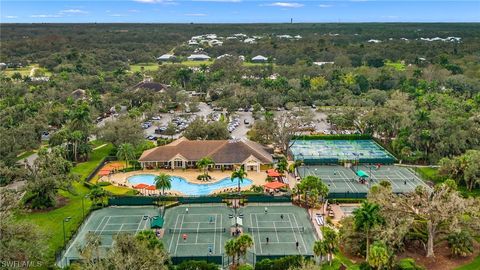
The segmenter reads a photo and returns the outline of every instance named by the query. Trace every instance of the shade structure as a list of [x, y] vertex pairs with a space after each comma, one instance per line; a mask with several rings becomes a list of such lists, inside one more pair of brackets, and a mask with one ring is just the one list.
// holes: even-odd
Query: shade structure
[[109, 163], [105, 165], [102, 170], [105, 169], [118, 169], [123, 168], [123, 165], [116, 163]]
[[159, 229], [163, 228], [164, 221], [163, 217], [158, 216], [154, 216], [151, 221], [150, 226], [153, 229]]
[[365, 172], [363, 170], [359, 170], [357, 171], [356, 172], [357, 176], [361, 177], [362, 178], [366, 178], [370, 176]]
[[265, 184], [264, 185], [265, 188], [270, 189], [278, 189], [286, 186], [286, 184], [276, 181], [272, 182], [269, 182]]
[[98, 175], [103, 176], [109, 175], [111, 172], [110, 170], [101, 169], [103, 170], [99, 171]]
[[142, 184], [138, 184], [133, 187], [136, 189], [144, 189], [148, 187], [150, 185]]
[[267, 175], [270, 177], [279, 177], [282, 175], [279, 172], [274, 169], [271, 169], [267, 170]]
[[157, 188], [153, 185], [147, 185], [149, 186], [145, 187], [146, 190], [155, 191]]

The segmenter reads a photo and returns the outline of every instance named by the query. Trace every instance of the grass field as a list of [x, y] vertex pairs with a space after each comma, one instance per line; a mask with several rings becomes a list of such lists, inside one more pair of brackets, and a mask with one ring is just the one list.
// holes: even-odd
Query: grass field
[[480, 269], [480, 256], [477, 256], [474, 260], [474, 261], [469, 264], [461, 266], [461, 267], [456, 268], [456, 270], [476, 270]]
[[396, 62], [386, 61], [385, 64], [385, 66], [392, 67], [399, 71], [404, 71], [405, 69], [405, 64], [400, 62]]
[[[446, 177], [439, 175], [438, 168], [426, 167], [420, 167], [416, 169], [418, 173], [422, 176], [422, 178], [426, 180], [431, 181], [437, 184], [441, 183], [446, 180]], [[467, 190], [465, 186], [459, 185], [458, 188], [462, 195], [467, 196], [480, 197], [480, 189], [475, 189], [471, 191]]]
[[[55, 258], [55, 252], [63, 247], [63, 239], [62, 220], [67, 217], [71, 217], [71, 220], [65, 224], [67, 240], [83, 221], [82, 205], [82, 198], [85, 208], [85, 215], [91, 207], [91, 201], [88, 199], [83, 199], [89, 192], [89, 189], [79, 182], [73, 182], [73, 193], [62, 190], [58, 193], [68, 201], [64, 206], [47, 212], [25, 213], [17, 213], [16, 218], [19, 220], [27, 221], [37, 225], [43, 233], [47, 234], [48, 245], [45, 251], [45, 258], [48, 262], [53, 263]], [[72, 173], [79, 175], [82, 180], [92, 172], [100, 161], [109, 154], [113, 147], [111, 144], [93, 151], [88, 162], [81, 163], [72, 169]]]
[[[147, 63], [141, 63], [130, 65], [130, 70], [133, 72], [140, 72], [143, 70], [140, 68], [144, 67], [144, 71], [157, 71], [161, 65], [168, 65], [172, 64], [171, 62], [167, 62], [163, 63], [160, 65], [158, 63], [154, 62], [151, 62]], [[209, 66], [213, 64], [213, 61], [185, 61], [176, 63], [174, 63], [184, 65], [190, 67], [198, 67], [202, 65], [206, 65]], [[261, 66], [269, 65], [271, 63], [258, 63], [245, 62], [242, 64], [246, 67]], [[276, 64], [271, 64], [274, 65]]]
[[14, 68], [8, 68], [3, 71], [4, 72], [6, 76], [11, 77], [14, 73], [18, 72], [19, 73], [23, 76], [29, 76], [32, 69], [33, 68], [39, 69], [41, 71], [46, 75], [44, 76], [51, 76], [52, 74], [47, 69], [38, 67], [38, 64], [33, 64], [25, 67], [13, 69]]

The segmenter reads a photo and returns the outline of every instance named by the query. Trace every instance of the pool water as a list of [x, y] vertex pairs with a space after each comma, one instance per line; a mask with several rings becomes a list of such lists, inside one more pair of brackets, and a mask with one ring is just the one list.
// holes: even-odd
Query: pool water
[[[199, 184], [187, 182], [184, 178], [176, 176], [171, 176], [171, 185], [173, 187], [169, 190], [180, 192], [186, 195], [193, 195], [197, 196], [202, 195], [208, 195], [217, 190], [227, 188], [231, 188], [238, 187], [238, 183], [237, 179], [232, 180], [228, 177], [212, 183]], [[126, 178], [129, 183], [134, 185], [144, 183], [142, 184], [155, 185], [154, 179], [157, 175], [149, 174], [140, 174]], [[252, 180], [244, 178], [242, 183], [239, 186], [244, 187], [251, 185], [253, 183]]]

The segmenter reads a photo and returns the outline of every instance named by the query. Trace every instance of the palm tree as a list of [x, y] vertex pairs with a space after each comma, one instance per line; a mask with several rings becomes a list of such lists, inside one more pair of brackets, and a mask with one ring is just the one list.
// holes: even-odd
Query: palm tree
[[171, 189], [171, 176], [167, 174], [163, 173], [162, 173], [154, 178], [156, 188], [162, 190], [162, 195], [164, 195], [165, 188], [166, 189]]
[[330, 266], [332, 261], [333, 255], [334, 253], [338, 252], [339, 238], [337, 232], [332, 229], [328, 227], [322, 227], [322, 229], [323, 241], [325, 246], [325, 250], [327, 254], [327, 261], [328, 259]]
[[246, 234], [242, 234], [241, 236], [236, 239], [237, 245], [237, 252], [239, 260], [238, 263], [240, 262], [240, 257], [246, 258], [245, 257], [248, 250], [248, 249], [252, 247], [254, 243], [252, 238], [250, 235]]
[[106, 194], [105, 190], [98, 185], [94, 185], [91, 190], [89, 194], [90, 199], [91, 199], [94, 205], [97, 205], [99, 200], [103, 206], [103, 199], [106, 195]]
[[240, 186], [244, 179], [247, 175], [247, 174], [244, 169], [243, 164], [241, 167], [233, 172], [232, 171], [231, 177], [231, 181], [234, 181], [236, 178], [238, 181], [238, 191], [240, 195]]
[[206, 175], [208, 179], [208, 167], [211, 165], [215, 164], [213, 160], [209, 157], [205, 157], [201, 159], [196, 163], [197, 167], [203, 170], [204, 175]]
[[232, 265], [235, 265], [237, 250], [237, 243], [236, 239], [231, 239], [227, 241], [225, 245], [225, 253], [228, 255], [226, 256], [232, 257]]
[[73, 149], [73, 157], [74, 161], [77, 161], [78, 159], [78, 151], [79, 145], [81, 142], [83, 138], [83, 135], [81, 131], [76, 130], [71, 133], [70, 134], [69, 139], [72, 143]]
[[90, 111], [88, 104], [84, 103], [82, 103], [73, 110], [70, 116], [71, 121], [70, 124], [70, 129], [73, 130], [78, 130], [84, 133], [87, 133], [91, 126]]
[[326, 241], [316, 241], [314, 244], [313, 251], [315, 255], [315, 256], [320, 257], [320, 262], [322, 262], [323, 261], [323, 257], [327, 255], [327, 246], [325, 242]]
[[135, 153], [133, 145], [128, 143], [124, 143], [119, 146], [116, 155], [119, 160], [125, 160], [126, 164], [126, 167], [128, 167], [128, 164], [129, 160], [133, 160], [135, 157]]
[[384, 220], [380, 213], [380, 208], [378, 204], [367, 202], [369, 201], [364, 201], [360, 208], [355, 209], [353, 212], [355, 228], [357, 230], [364, 230], [366, 237], [366, 258], [368, 259], [370, 243], [370, 233], [373, 228], [378, 225], [383, 223]]

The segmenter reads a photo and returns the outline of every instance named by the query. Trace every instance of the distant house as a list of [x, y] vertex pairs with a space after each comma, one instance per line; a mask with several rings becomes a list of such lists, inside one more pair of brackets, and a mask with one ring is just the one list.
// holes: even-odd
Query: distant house
[[209, 40], [209, 45], [212, 46], [222, 46], [223, 44], [223, 42], [215, 39], [210, 41]]
[[333, 66], [334, 62], [313, 62], [314, 65], [322, 66], [328, 64], [332, 64]]
[[210, 57], [208, 55], [202, 54], [194, 54], [190, 55], [187, 59], [193, 61], [205, 61], [210, 60]]
[[255, 44], [256, 42], [257, 41], [253, 38], [248, 38], [244, 40], [244, 43], [251, 44]]
[[181, 138], [167, 145], [158, 147], [144, 151], [139, 160], [140, 163], [143, 168], [154, 168], [158, 167], [167, 168], [192, 168], [196, 167], [196, 162], [205, 157], [209, 157], [215, 162], [214, 169], [222, 169], [231, 170], [238, 166], [244, 165], [245, 170], [258, 172], [273, 163], [272, 154], [267, 151], [261, 144], [247, 140], [189, 140], [185, 138]]
[[170, 54], [164, 54], [156, 59], [158, 60], [156, 61], [167, 61], [174, 60], [176, 57], [174, 55]]
[[381, 40], [371, 39], [366, 42], [370, 43], [381, 43]]
[[188, 45], [198, 45], [198, 42], [195, 40], [189, 40], [188, 43]]
[[258, 55], [254, 57], [250, 60], [253, 62], [259, 63], [263, 63], [268, 61], [268, 58], [261, 55]]
[[77, 89], [71, 92], [72, 99], [73, 98], [75, 100], [82, 100], [86, 99], [86, 91], [82, 89]]
[[221, 55], [215, 58], [217, 59], [221, 59], [225, 57], [229, 57], [232, 55], [228, 54], [225, 54]]
[[148, 91], [157, 92], [165, 92], [168, 88], [169, 87], [168, 85], [155, 82], [154, 82], [150, 79], [146, 79], [141, 82], [138, 83], [132, 87], [131, 88], [132, 91], [137, 91], [141, 89], [150, 90]]
[[0, 70], [3, 70], [7, 68], [7, 64], [5, 63], [0, 63]]
[[290, 35], [277, 35], [277, 38], [292, 39], [292, 36]]

